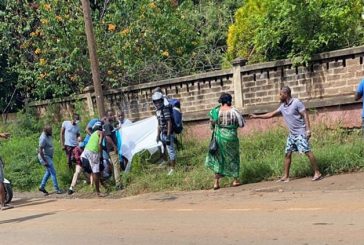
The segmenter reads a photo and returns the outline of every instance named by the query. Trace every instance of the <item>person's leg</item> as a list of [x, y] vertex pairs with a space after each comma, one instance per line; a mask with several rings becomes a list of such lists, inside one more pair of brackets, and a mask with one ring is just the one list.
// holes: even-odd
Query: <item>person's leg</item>
[[318, 180], [322, 176], [319, 170], [316, 159], [314, 155], [311, 151], [305, 153], [308, 158], [309, 158], [312, 168], [314, 171], [314, 175], [313, 180]]
[[67, 146], [66, 147], [66, 154], [67, 162], [69, 169], [72, 169], [72, 164], [73, 148], [75, 147]]
[[4, 207], [5, 205], [5, 189], [3, 181], [4, 183], [4, 176], [3, 165], [0, 159], [0, 208]]
[[93, 178], [94, 180], [96, 192], [99, 196], [100, 192], [100, 173], [92, 173]]
[[291, 159], [292, 153], [293, 151], [297, 151], [296, 140], [296, 136], [290, 135], [287, 138], [285, 149], [284, 168], [284, 175], [278, 181], [288, 182], [289, 180], [289, 175], [291, 163]]
[[174, 142], [174, 137], [172, 134], [170, 137], [170, 144], [166, 146], [169, 158], [169, 165], [171, 169], [170, 168], [169, 174], [173, 174], [172, 173], [174, 170], [176, 163], [176, 150]]
[[48, 164], [48, 170], [50, 174], [53, 184], [54, 188], [58, 195], [61, 192], [60, 187], [59, 189], [56, 173], [56, 171], [54, 167], [53, 159], [49, 158], [47, 158]]
[[0, 208], [4, 207], [5, 205], [5, 190], [3, 182], [0, 182]]
[[215, 173], [217, 174], [215, 174], [214, 185], [214, 190], [216, 190], [220, 188], [220, 178], [221, 178], [220, 174]]
[[112, 163], [113, 167], [114, 173], [115, 184], [117, 188], [121, 188], [123, 186], [121, 186], [120, 169], [119, 157], [118, 156], [115, 152], [110, 152], [110, 159]]
[[45, 190], [45, 187], [48, 180], [50, 176], [50, 171], [49, 173], [48, 167], [45, 167], [44, 165], [45, 171], [45, 172], [42, 179], [40, 186], [41, 191], [42, 190]]
[[291, 164], [292, 152], [287, 152], [285, 156], [284, 165], [284, 175], [281, 179], [281, 181], [287, 181], [289, 180], [289, 176], [290, 168]]
[[82, 170], [82, 167], [80, 165], [76, 165], [75, 172], [73, 176], [72, 182], [70, 188], [70, 190], [74, 190], [72, 189], [76, 186], [78, 178]]

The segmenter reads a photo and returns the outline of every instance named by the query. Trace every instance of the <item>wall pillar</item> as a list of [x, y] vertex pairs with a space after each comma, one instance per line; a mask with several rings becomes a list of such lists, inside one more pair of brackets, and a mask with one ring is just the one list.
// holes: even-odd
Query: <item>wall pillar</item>
[[241, 67], [246, 65], [247, 61], [247, 60], [239, 58], [233, 60], [233, 81], [234, 95], [234, 99], [233, 103], [236, 108], [241, 110], [244, 108], [243, 95], [242, 90], [243, 86], [242, 84]]

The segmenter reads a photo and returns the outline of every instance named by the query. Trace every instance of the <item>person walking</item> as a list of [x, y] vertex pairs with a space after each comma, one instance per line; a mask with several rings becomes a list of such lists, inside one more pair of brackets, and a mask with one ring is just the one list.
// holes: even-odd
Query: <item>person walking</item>
[[79, 114], [74, 114], [73, 117], [72, 121], [64, 121], [62, 124], [60, 139], [61, 139], [61, 146], [64, 151], [65, 149], [67, 159], [67, 163], [70, 169], [72, 168], [73, 150], [77, 145], [78, 147], [78, 141], [77, 139], [80, 135], [80, 129], [78, 125], [80, 118]]
[[164, 149], [167, 149], [169, 160], [169, 166], [170, 168], [168, 174], [169, 175], [173, 174], [176, 163], [176, 148], [174, 143], [175, 141], [175, 136], [173, 131], [172, 122], [171, 107], [164, 104], [164, 95], [159, 92], [155, 92], [152, 96], [153, 103], [156, 109], [156, 114], [158, 121], [158, 129], [156, 142], [161, 141], [163, 145]]
[[40, 163], [45, 169], [45, 173], [43, 177], [40, 185], [39, 190], [40, 191], [46, 195], [50, 194], [46, 191], [45, 187], [49, 178], [50, 177], [51, 177], [53, 184], [55, 190], [57, 194], [62, 194], [63, 192], [59, 187], [56, 175], [56, 171], [54, 167], [53, 157], [54, 153], [54, 148], [52, 138], [52, 128], [50, 125], [46, 125], [44, 128], [42, 133], [39, 139], [39, 149], [38, 158]]
[[[2, 160], [0, 158], [0, 211], [1, 211], [13, 208], [13, 206], [4, 203], [7, 201], [5, 200], [6, 198], [4, 182], [4, 164]], [[10, 134], [8, 133], [0, 133], [0, 138], [8, 139], [10, 136]]]
[[214, 107], [209, 113], [211, 127], [216, 138], [217, 146], [217, 151], [214, 153], [209, 152], [206, 158], [205, 165], [214, 172], [215, 176], [214, 185], [214, 190], [220, 189], [220, 179], [225, 176], [231, 177], [235, 178], [231, 186], [239, 186], [240, 184], [239, 178], [240, 168], [240, 161], [239, 142], [237, 130], [240, 127], [244, 127], [245, 123], [244, 119], [240, 113], [232, 105], [232, 96], [228, 93], [222, 93], [218, 101], [221, 105]]
[[311, 150], [309, 142], [311, 135], [309, 117], [307, 113], [306, 109], [304, 105], [300, 100], [296, 98], [292, 98], [291, 93], [291, 89], [287, 86], [283, 86], [280, 92], [280, 99], [281, 103], [278, 109], [272, 112], [261, 115], [256, 115], [254, 114], [250, 115], [250, 118], [255, 119], [255, 118], [266, 119], [271, 118], [277, 115], [282, 114], [283, 117], [289, 130], [289, 135], [287, 139], [285, 150], [284, 171], [284, 176], [279, 179], [278, 181], [288, 182], [291, 163], [292, 153], [297, 152], [304, 153], [308, 157], [314, 172], [313, 181], [319, 180], [323, 177], [319, 170], [315, 157]]

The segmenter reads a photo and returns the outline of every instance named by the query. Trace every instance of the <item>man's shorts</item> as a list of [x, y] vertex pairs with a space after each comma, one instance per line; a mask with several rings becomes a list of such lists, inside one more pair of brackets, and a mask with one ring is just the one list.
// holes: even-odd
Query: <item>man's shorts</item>
[[3, 183], [4, 181], [4, 176], [3, 165], [0, 159], [0, 183]]
[[285, 153], [293, 152], [306, 153], [311, 151], [309, 143], [307, 137], [304, 135], [292, 135], [290, 134], [287, 139], [285, 150]]
[[165, 144], [168, 136], [165, 134], [161, 133], [160, 138], [162, 142], [166, 146], [170, 162], [176, 160], [176, 153], [174, 141], [175, 141], [174, 138], [175, 137], [172, 133], [169, 137], [170, 137], [170, 144], [168, 145]]
[[81, 155], [81, 158], [86, 158], [89, 162], [89, 164], [93, 173], [99, 173], [100, 171], [100, 155], [99, 153], [95, 153], [90, 151], [86, 149], [85, 149]]

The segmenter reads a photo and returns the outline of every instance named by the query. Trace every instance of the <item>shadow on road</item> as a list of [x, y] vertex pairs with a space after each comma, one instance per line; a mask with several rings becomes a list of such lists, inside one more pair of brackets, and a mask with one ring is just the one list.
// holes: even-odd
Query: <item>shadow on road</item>
[[18, 223], [19, 223], [30, 220], [40, 218], [45, 216], [52, 215], [56, 214], [56, 212], [47, 212], [49, 213], [38, 214], [36, 215], [32, 215], [24, 217], [12, 219], [1, 221], [0, 220], [0, 224]]
[[42, 199], [24, 198], [20, 198], [22, 199], [12, 201], [12, 204], [17, 207], [23, 207], [28, 206], [39, 205], [52, 202], [53, 202], [57, 201], [53, 199]]

